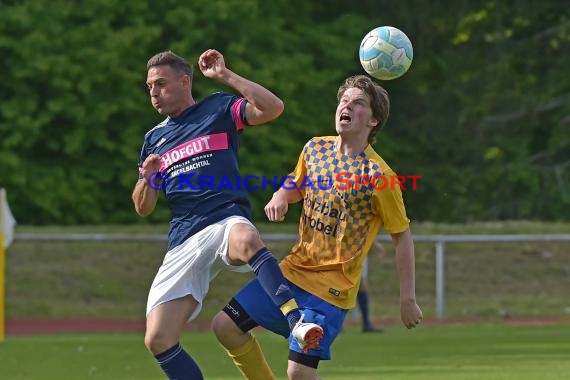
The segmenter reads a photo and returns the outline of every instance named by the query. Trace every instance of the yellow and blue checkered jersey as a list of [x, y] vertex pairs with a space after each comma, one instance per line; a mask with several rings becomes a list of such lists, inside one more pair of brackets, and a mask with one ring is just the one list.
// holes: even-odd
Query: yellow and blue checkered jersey
[[297, 188], [303, 197], [302, 211], [299, 228], [299, 241], [279, 264], [286, 278], [303, 289], [341, 308], [350, 309], [355, 305], [363, 262], [381, 226], [390, 234], [404, 232], [409, 227], [400, 187], [395, 181], [396, 175], [369, 144], [361, 154], [346, 155], [336, 150], [336, 136], [312, 138], [304, 147], [294, 172], [290, 176], [293, 182], [285, 188]]

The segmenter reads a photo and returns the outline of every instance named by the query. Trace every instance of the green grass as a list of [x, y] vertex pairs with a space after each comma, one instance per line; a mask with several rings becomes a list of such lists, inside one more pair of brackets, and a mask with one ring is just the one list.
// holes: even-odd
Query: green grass
[[[165, 252], [166, 242], [50, 242], [16, 241], [9, 249], [7, 254], [6, 287], [7, 291], [6, 310], [8, 319], [71, 319], [76, 318], [143, 319], [147, 291]], [[570, 288], [570, 243], [543, 242], [535, 243], [455, 243], [446, 245], [446, 316], [453, 319], [464, 318], [490, 319], [552, 317], [570, 319], [570, 300], [567, 293]], [[395, 320], [399, 319], [398, 284], [392, 245], [387, 243], [387, 256], [382, 262], [373, 256], [370, 271], [371, 311], [374, 319]], [[562, 233], [570, 231], [570, 224], [527, 222], [503, 222], [499, 223], [478, 223], [467, 225], [413, 224], [414, 234], [442, 233]], [[436, 318], [434, 244], [417, 242], [416, 249], [417, 298], [427, 318]], [[210, 319], [251, 276], [247, 274], [223, 273], [213, 281], [200, 318]], [[18, 232], [61, 233], [166, 233], [166, 226], [135, 225], [137, 226], [18, 227]], [[296, 232], [296, 225], [259, 225], [262, 232]], [[269, 246], [277, 256], [282, 256], [291, 246], [292, 242], [269, 242]]]
[[[570, 351], [570, 324], [543, 326], [516, 326], [500, 323], [496, 324], [439, 326], [428, 325], [409, 331], [402, 327], [391, 326], [382, 334], [362, 334], [352, 327], [341, 334], [333, 347], [333, 360], [321, 363], [319, 373], [326, 380], [371, 380], [375, 379], [414, 380], [570, 380], [570, 361], [567, 356]], [[160, 380], [164, 378], [154, 360], [144, 349], [142, 334], [84, 334], [32, 337], [10, 337], [0, 345], [0, 378], [4, 380], [75, 380], [79, 379], [148, 380]], [[190, 332], [183, 336], [182, 343], [200, 364], [206, 379], [242, 379], [210, 332]], [[273, 369], [280, 379], [285, 379], [287, 344], [283, 338], [259, 330], [257, 335]]]

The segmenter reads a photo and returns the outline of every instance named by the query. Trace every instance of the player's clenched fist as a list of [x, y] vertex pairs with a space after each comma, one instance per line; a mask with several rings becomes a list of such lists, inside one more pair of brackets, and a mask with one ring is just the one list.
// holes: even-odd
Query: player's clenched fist
[[288, 204], [287, 200], [283, 199], [284, 198], [275, 195], [265, 207], [264, 209], [267, 216], [270, 221], [275, 222], [283, 221], [288, 210]]
[[211, 78], [215, 78], [218, 76], [226, 69], [224, 57], [221, 53], [214, 49], [208, 49], [199, 57], [198, 64], [201, 71], [205, 76]]
[[159, 155], [155, 154], [150, 154], [145, 160], [142, 165], [142, 174], [144, 178], [148, 180], [151, 175], [159, 171], [161, 166], [161, 160]]
[[401, 302], [400, 308], [401, 314], [401, 319], [404, 325], [409, 329], [413, 328], [420, 324], [423, 319], [423, 315], [421, 310], [415, 301], [410, 301], [408, 302]]

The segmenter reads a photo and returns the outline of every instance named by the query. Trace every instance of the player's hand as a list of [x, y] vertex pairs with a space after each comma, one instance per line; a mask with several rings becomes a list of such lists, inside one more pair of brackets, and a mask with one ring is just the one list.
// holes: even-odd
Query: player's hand
[[202, 53], [198, 61], [199, 68], [205, 77], [216, 79], [220, 78], [226, 69], [224, 57], [221, 53], [214, 49], [210, 49]]
[[265, 207], [264, 209], [267, 216], [270, 221], [275, 222], [279, 222], [283, 221], [288, 210], [288, 204], [287, 200], [279, 198], [274, 195]]
[[161, 166], [161, 160], [159, 155], [155, 154], [150, 154], [145, 160], [142, 165], [142, 174], [145, 179], [145, 180], [149, 180], [149, 178], [159, 171]]
[[402, 301], [400, 305], [401, 319], [404, 325], [409, 329], [414, 328], [422, 322], [423, 316], [422, 312], [417, 304], [414, 299], [409, 301]]

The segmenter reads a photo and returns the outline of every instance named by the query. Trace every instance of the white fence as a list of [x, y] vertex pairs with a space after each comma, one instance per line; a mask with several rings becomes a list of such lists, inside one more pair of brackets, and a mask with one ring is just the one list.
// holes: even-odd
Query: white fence
[[[456, 243], [475, 242], [479, 243], [502, 242], [537, 242], [544, 241], [553, 242], [570, 241], [570, 234], [558, 234], [524, 235], [414, 235], [414, 242], [433, 242], [435, 246], [435, 258], [436, 282], [435, 286], [436, 292], [436, 301], [437, 319], [445, 319], [445, 252], [447, 243]], [[132, 234], [38, 234], [20, 233], [15, 236], [15, 240], [34, 241], [103, 241], [107, 242], [116, 241], [167, 241], [166, 235]], [[295, 234], [266, 234], [261, 237], [266, 241], [295, 241], [299, 236]], [[377, 240], [386, 241], [390, 241], [391, 237], [380, 235]]]

